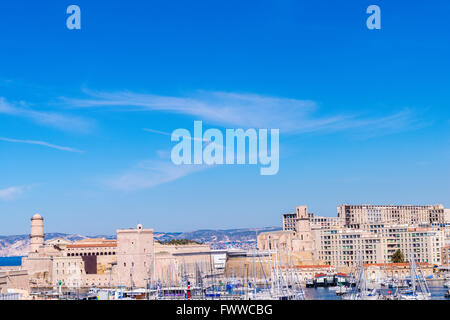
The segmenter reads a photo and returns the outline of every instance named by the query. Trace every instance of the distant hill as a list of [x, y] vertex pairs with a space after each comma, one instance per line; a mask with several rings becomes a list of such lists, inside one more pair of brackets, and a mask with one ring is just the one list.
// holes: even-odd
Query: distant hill
[[[186, 239], [210, 245], [213, 248], [237, 247], [246, 248], [254, 246], [256, 239], [256, 234], [263, 232], [281, 230], [280, 228], [274, 227], [267, 227], [265, 228], [251, 228], [220, 230], [200, 230], [182, 233], [180, 232], [155, 232], [154, 235], [155, 240], [166, 242], [174, 240]], [[28, 254], [30, 241], [28, 234], [22, 235], [0, 236], [0, 256], [23, 256]], [[100, 238], [115, 239], [116, 235], [104, 235], [86, 236], [73, 234], [55, 233], [49, 233], [45, 234], [45, 240], [47, 240], [60, 237], [72, 241], [88, 238]]]
[[206, 243], [211, 243], [239, 241], [256, 241], [256, 234], [263, 232], [281, 230], [280, 228], [274, 227], [267, 227], [265, 228], [249, 228], [239, 229], [217, 230], [213, 230], [207, 229], [188, 232], [182, 233], [169, 233], [155, 232], [155, 239], [162, 241], [168, 241], [174, 239], [187, 239], [199, 242]]
[[[27, 255], [29, 251], [29, 247], [30, 243], [29, 234], [24, 235], [18, 235], [4, 236], [0, 236], [0, 257], [11, 256], [22, 256]], [[56, 238], [63, 238], [68, 240], [73, 241], [84, 239], [89, 237], [80, 235], [59, 233], [46, 233], [45, 236], [45, 240]], [[111, 236], [94, 236], [99, 237], [111, 238]]]

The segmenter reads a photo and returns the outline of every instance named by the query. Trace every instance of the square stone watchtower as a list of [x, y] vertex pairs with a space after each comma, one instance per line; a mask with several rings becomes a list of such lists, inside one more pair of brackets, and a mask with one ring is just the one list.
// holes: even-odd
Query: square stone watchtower
[[120, 285], [124, 285], [128, 287], [145, 287], [149, 278], [151, 278], [154, 273], [154, 252], [153, 229], [144, 229], [140, 223], [135, 229], [121, 229], [117, 230], [117, 277], [116, 282]]

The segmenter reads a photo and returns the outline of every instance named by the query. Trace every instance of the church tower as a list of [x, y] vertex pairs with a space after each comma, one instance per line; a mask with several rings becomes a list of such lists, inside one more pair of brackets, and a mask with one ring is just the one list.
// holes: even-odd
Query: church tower
[[300, 251], [314, 251], [314, 245], [309, 218], [307, 206], [296, 206], [296, 229], [297, 237], [300, 241], [301, 245]]

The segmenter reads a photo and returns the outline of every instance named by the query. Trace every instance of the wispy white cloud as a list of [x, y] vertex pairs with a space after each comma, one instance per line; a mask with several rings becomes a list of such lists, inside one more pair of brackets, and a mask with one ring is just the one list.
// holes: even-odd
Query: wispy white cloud
[[[201, 91], [186, 97], [177, 97], [142, 94], [127, 91], [117, 92], [102, 92], [85, 90], [87, 97], [83, 99], [64, 99], [66, 105], [75, 108], [106, 108], [126, 112], [143, 111], [175, 113], [191, 116], [196, 119], [230, 127], [253, 128], [266, 128], [277, 129], [286, 134], [296, 134], [308, 132], [331, 132], [358, 129], [372, 136], [379, 134], [385, 134], [407, 129], [416, 124], [415, 115], [411, 110], [405, 109], [385, 115], [362, 116], [361, 114], [349, 114], [325, 115], [319, 111], [319, 107], [314, 101], [271, 97], [259, 95]], [[137, 166], [104, 181], [111, 188], [128, 191], [149, 188], [173, 181], [207, 168], [209, 166], [176, 166], [168, 160], [163, 162], [159, 159], [140, 162]], [[169, 132], [152, 129], [144, 128], [146, 132], [162, 135], [171, 136]], [[167, 156], [168, 152], [159, 150], [158, 155]]]
[[143, 128], [142, 130], [147, 132], [159, 134], [159, 135], [172, 136], [172, 133], [164, 131], [156, 130], [155, 129]]
[[[153, 129], [143, 128], [143, 130], [147, 132], [159, 134], [159, 135], [172, 136], [172, 133], [167, 132]], [[188, 139], [194, 141], [201, 141], [207, 143], [212, 142], [206, 139], [193, 137], [184, 136], [184, 139]]]
[[345, 130], [354, 128], [376, 130], [407, 128], [414, 120], [412, 112], [406, 109], [382, 116], [363, 117], [359, 114], [319, 115], [319, 107], [315, 101], [273, 97], [254, 94], [245, 94], [221, 92], [209, 92], [201, 91], [186, 97], [163, 96], [151, 94], [141, 94], [128, 91], [114, 92], [107, 92], [84, 90], [87, 95], [85, 99], [65, 99], [65, 103], [73, 107], [82, 108], [117, 108], [122, 111], [159, 111], [183, 114], [192, 116], [198, 119], [221, 125], [260, 128], [277, 128], [286, 133], [296, 133]]
[[67, 131], [75, 131], [86, 132], [90, 131], [93, 127], [92, 121], [79, 117], [70, 115], [64, 115], [59, 113], [42, 111], [37, 111], [28, 107], [24, 103], [14, 104], [9, 102], [4, 98], [0, 97], [0, 114], [4, 114], [27, 119], [39, 124]]
[[15, 199], [21, 195], [27, 190], [31, 188], [28, 186], [11, 186], [13, 187], [3, 188], [5, 189], [0, 189], [0, 201], [14, 200]]
[[408, 108], [404, 108], [402, 109], [390, 114], [382, 116], [374, 116], [370, 117], [354, 116], [351, 119], [330, 125], [326, 130], [333, 131], [341, 131], [353, 129], [359, 129], [357, 134], [365, 133], [359, 136], [361, 138], [365, 138], [390, 134], [407, 130], [415, 129], [423, 127], [430, 124], [424, 121], [420, 121], [414, 112]]
[[113, 189], [124, 191], [131, 191], [150, 188], [177, 180], [186, 176], [205, 169], [209, 166], [201, 165], [177, 166], [169, 161], [157, 160], [145, 160], [147, 161], [142, 161], [135, 167], [123, 173], [105, 180], [104, 184]]
[[220, 92], [210, 92], [200, 91], [188, 97], [179, 97], [161, 96], [150, 94], [140, 94], [126, 91], [112, 93], [84, 90], [91, 97], [86, 99], [77, 99], [65, 100], [68, 104], [78, 107], [122, 107], [122, 110], [135, 110], [162, 111], [190, 115], [199, 119], [222, 125], [230, 125], [242, 127], [271, 128], [282, 128], [287, 131], [296, 131], [300, 126], [309, 127], [323, 125], [337, 121], [337, 119], [329, 118], [317, 120], [309, 119], [308, 115], [317, 108], [316, 104], [312, 101], [281, 98], [270, 97], [252, 94], [243, 94]]
[[4, 137], [0, 137], [0, 141], [2, 141], [14, 143], [20, 143], [25, 144], [38, 145], [46, 147], [63, 151], [79, 153], [82, 153], [83, 151], [74, 148], [56, 145], [44, 141], [28, 140], [13, 139]]

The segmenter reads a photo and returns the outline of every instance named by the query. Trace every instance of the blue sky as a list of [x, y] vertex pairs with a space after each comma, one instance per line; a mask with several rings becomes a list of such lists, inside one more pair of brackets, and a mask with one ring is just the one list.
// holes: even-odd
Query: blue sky
[[[37, 211], [46, 218], [46, 231], [89, 234], [114, 233], [116, 229], [142, 223], [159, 231], [185, 231], [204, 228], [258, 227], [280, 225], [281, 214], [305, 203], [316, 214], [334, 216], [339, 203], [450, 204], [449, 144], [450, 110], [450, 27], [447, 23], [450, 3], [442, 1], [260, 1], [47, 1], [1, 1], [0, 8], [0, 174], [0, 234], [28, 233], [30, 217]], [[193, 120], [202, 120], [204, 126], [222, 129], [248, 127], [280, 129], [280, 170], [276, 176], [260, 176], [258, 166], [220, 166], [199, 170], [172, 167], [167, 155], [173, 146], [169, 136], [143, 130], [170, 132], [178, 128], [193, 130]], [[381, 6], [382, 30], [367, 30], [365, 9], [372, 4]], [[71, 3], [81, 6], [82, 30], [66, 29], [66, 9]]]

